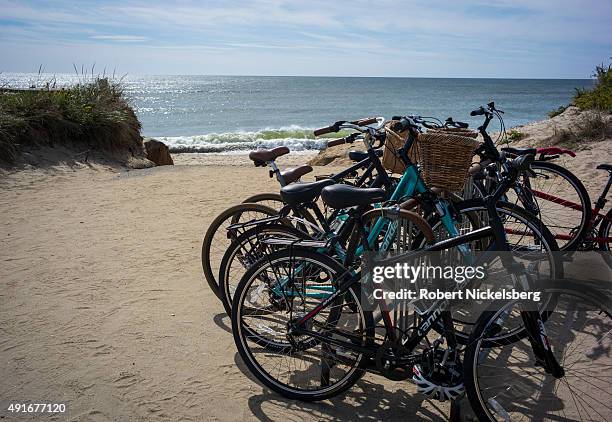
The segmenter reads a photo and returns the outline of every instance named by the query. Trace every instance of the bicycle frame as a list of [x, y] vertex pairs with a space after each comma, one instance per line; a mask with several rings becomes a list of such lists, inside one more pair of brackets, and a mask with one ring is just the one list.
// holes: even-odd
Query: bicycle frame
[[[591, 211], [591, 218], [587, 225], [588, 228], [587, 233], [598, 226], [603, 221], [612, 221], [612, 218], [611, 218], [604, 214], [600, 214], [604, 207], [606, 202], [606, 197], [612, 184], [612, 174], [611, 174], [606, 185]], [[585, 209], [579, 204], [566, 200], [562, 198], [532, 189], [534, 196], [557, 204], [569, 208], [582, 212]], [[585, 240], [600, 244], [612, 242], [612, 237], [603, 237], [586, 235]], [[562, 240], [569, 240], [573, 239], [573, 235], [557, 234], [554, 238]]]

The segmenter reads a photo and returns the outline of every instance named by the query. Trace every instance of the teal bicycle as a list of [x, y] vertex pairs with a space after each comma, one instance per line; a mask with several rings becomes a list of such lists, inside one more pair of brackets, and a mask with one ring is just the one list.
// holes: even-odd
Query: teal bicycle
[[[370, 247], [386, 251], [403, 251], [422, 248], [437, 238], [457, 237], [461, 232], [477, 229], [480, 219], [477, 215], [486, 211], [484, 204], [472, 202], [453, 204], [437, 195], [427, 187], [420, 176], [418, 167], [410, 160], [408, 152], [418, 136], [419, 125], [411, 119], [404, 119], [394, 125], [394, 129], [407, 135], [404, 145], [395, 152], [405, 162], [406, 168], [390, 195], [385, 190], [375, 188], [363, 189], [342, 185], [334, 186], [334, 195], [341, 197], [362, 199], [364, 206], [375, 203], [374, 207], [368, 214], [367, 237]], [[224, 256], [219, 277], [223, 301], [229, 313], [236, 282], [259, 259], [277, 250], [285, 248], [313, 247], [344, 265], [347, 254], [359, 258], [364, 252], [363, 246], [351, 244], [348, 238], [354, 227], [356, 219], [364, 217], [354, 213], [353, 207], [346, 209], [340, 209], [332, 223], [319, 229], [319, 236], [306, 236], [275, 222], [278, 217], [246, 223], [252, 227], [246, 231], [233, 243]], [[505, 224], [525, 234], [522, 238], [510, 239], [515, 249], [525, 249], [525, 254], [540, 255], [543, 250], [548, 260], [547, 277], [553, 277], [560, 267], [552, 252], [556, 250], [556, 244], [552, 236], [539, 221], [510, 204], [498, 203], [498, 211], [504, 218]], [[320, 181], [312, 184], [299, 184], [281, 188], [281, 196], [287, 204], [295, 206], [315, 199], [322, 188]], [[353, 129], [361, 132], [369, 153], [385, 141], [384, 132], [373, 128], [356, 127], [350, 123], [340, 122], [324, 129], [329, 130]], [[440, 223], [435, 236], [424, 217], [414, 212], [401, 209], [398, 204], [405, 202], [407, 198], [415, 198], [422, 207], [435, 214]], [[334, 285], [319, 282], [311, 285], [302, 293], [310, 299], [324, 299], [334, 293]], [[288, 294], [282, 295], [286, 278], [280, 278], [276, 284], [270, 286], [269, 294], [272, 306], [281, 306]], [[457, 325], [464, 327], [459, 335], [460, 341], [466, 341], [474, 318], [457, 310]], [[465, 245], [461, 245], [458, 250], [468, 258], [472, 251]], [[530, 238], [529, 247], [525, 247], [525, 238]], [[381, 179], [388, 175], [383, 170]], [[333, 185], [332, 180], [324, 185]], [[537, 244], [537, 251], [532, 249]]]

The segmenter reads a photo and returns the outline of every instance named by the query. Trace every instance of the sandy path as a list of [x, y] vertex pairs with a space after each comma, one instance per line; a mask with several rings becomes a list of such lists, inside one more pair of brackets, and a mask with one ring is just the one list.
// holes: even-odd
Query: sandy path
[[200, 264], [200, 244], [205, 228], [216, 214], [250, 194], [276, 188], [264, 170], [246, 166], [173, 166], [118, 174], [105, 170], [62, 170], [55, 172], [25, 171], [0, 179], [0, 353], [3, 364], [0, 368], [0, 396], [3, 408], [8, 400], [68, 403], [68, 415], [54, 417], [49, 420], [125, 421], [172, 420], [442, 420], [445, 407], [413, 394], [414, 388], [406, 383], [392, 383], [378, 377], [367, 376], [346, 395], [327, 402], [310, 404], [288, 401], [266, 390], [245, 375], [228, 330], [228, 321], [219, 302], [205, 287]]

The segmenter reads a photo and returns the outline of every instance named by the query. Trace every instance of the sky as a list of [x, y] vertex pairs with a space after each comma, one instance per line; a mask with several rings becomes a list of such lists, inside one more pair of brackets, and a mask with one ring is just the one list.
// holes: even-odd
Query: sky
[[609, 61], [612, 54], [612, 0], [458, 0], [452, 1], [400, 0], [331, 0], [177, 1], [24, 1], [0, 0], [0, 72], [36, 72], [41, 64], [48, 73], [74, 73], [73, 66], [112, 70], [120, 74], [302, 75], [315, 76], [481, 77], [504, 78], [588, 78], [596, 64]]

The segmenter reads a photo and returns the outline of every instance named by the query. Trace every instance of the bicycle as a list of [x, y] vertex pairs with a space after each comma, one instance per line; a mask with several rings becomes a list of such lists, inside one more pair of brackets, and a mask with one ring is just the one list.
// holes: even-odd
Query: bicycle
[[[223, 258], [219, 274], [221, 297], [227, 312], [231, 313], [231, 303], [235, 286], [232, 280], [238, 280], [255, 261], [271, 251], [271, 246], [265, 242], [267, 237], [274, 237], [280, 232], [284, 232], [284, 238], [293, 240], [300, 239], [328, 240], [333, 239], [334, 243], [326, 245], [327, 250], [337, 254], [339, 261], [343, 263], [352, 225], [351, 216], [342, 210], [338, 216], [346, 217], [339, 226], [333, 228], [327, 225], [314, 237], [283, 229], [277, 225], [270, 225], [272, 218], [246, 224], [239, 227], [252, 226], [232, 243]], [[398, 154], [407, 165], [404, 173], [386, 203], [399, 203], [408, 197], [412, 197], [432, 214], [436, 215], [436, 229], [443, 228], [446, 236], [455, 236], [467, 223], [472, 229], [478, 225], [470, 215], [483, 210], [483, 204], [472, 201], [450, 205], [438, 197], [424, 185], [418, 174], [416, 167], [410, 160], [407, 153], [415, 139], [416, 124], [411, 119], [400, 120], [398, 129], [409, 133], [404, 146]], [[537, 245], [536, 251], [546, 250], [550, 257], [549, 276], [559, 275], [561, 266], [550, 253], [556, 249], [555, 241], [542, 224], [532, 219], [521, 210], [511, 205], [499, 202], [498, 211], [503, 214], [508, 226], [520, 228], [522, 233], [529, 233]], [[306, 198], [311, 186], [307, 183], [301, 187], [297, 185], [281, 189], [281, 194], [286, 202], [290, 204], [315, 198], [314, 191]], [[422, 230], [411, 233], [405, 238], [403, 247], [421, 248], [426, 238]], [[360, 129], [365, 135], [364, 143], [368, 146], [368, 151], [372, 154], [374, 147], [371, 140], [385, 141], [375, 129]], [[371, 243], [380, 235], [385, 233], [391, 222], [381, 218], [374, 227], [369, 239]], [[470, 323], [464, 314], [461, 319], [466, 332], [458, 333], [461, 342], [466, 342]], [[351, 124], [336, 125], [333, 130], [350, 129]], [[328, 293], [318, 291], [310, 293], [315, 298]], [[513, 239], [514, 248], [520, 247], [521, 239]], [[295, 198], [288, 194], [297, 189], [302, 189]], [[380, 169], [378, 178], [384, 179], [386, 174]], [[377, 161], [377, 157], [373, 155], [372, 160]], [[355, 252], [360, 255], [362, 250]]]
[[[514, 345], [507, 341], [500, 345], [492, 339], [499, 336], [500, 322], [508, 321], [497, 314], [483, 313], [472, 333], [470, 342], [463, 363], [451, 316], [451, 303], [447, 300], [437, 300], [420, 314], [415, 312], [413, 322], [401, 331], [393, 321], [384, 303], [376, 302], [383, 317], [383, 335], [377, 335], [372, 311], [363, 309], [361, 275], [324, 254], [292, 244], [263, 258], [244, 275], [237, 288], [232, 308], [232, 328], [236, 346], [249, 371], [267, 387], [288, 398], [309, 401], [330, 398], [348, 389], [367, 371], [396, 380], [413, 379], [423, 391], [440, 400], [460, 398], [465, 390], [476, 413], [484, 420], [499, 420], [509, 413], [498, 400], [487, 400], [481, 388], [483, 380], [481, 360], [499, 355], [498, 349]], [[427, 246], [424, 250], [403, 253], [402, 260], [430, 252], [445, 251], [478, 241], [489, 246], [488, 251], [510, 251], [502, 219], [496, 212], [496, 204], [522, 171], [527, 169], [533, 156], [522, 156], [505, 163], [502, 182], [496, 191], [485, 198], [490, 225]], [[572, 365], [562, 366], [550, 345], [545, 326], [545, 319], [533, 301], [520, 302], [521, 339], [548, 377], [567, 380]], [[542, 284], [538, 288], [548, 297], [570, 296], [572, 303], [594, 306], [603, 322], [603, 328], [611, 326], [610, 299], [586, 286]], [[334, 207], [363, 207], [378, 200], [374, 191], [351, 197], [337, 195], [338, 186], [323, 188], [322, 199]], [[530, 273], [510, 255], [503, 255], [501, 261], [519, 291], [530, 291], [534, 286]], [[336, 284], [335, 292], [323, 300], [313, 300], [301, 293], [321, 280]], [[370, 247], [360, 211], [354, 211], [359, 217], [351, 239], [359, 240], [364, 249]], [[290, 280], [284, 284], [282, 304], [271, 304], [269, 294], [272, 288], [282, 277]], [[435, 332], [437, 321], [442, 324], [441, 334], [431, 343], [427, 337]], [[611, 374], [608, 357], [597, 369], [603, 374]], [[471, 278], [457, 285], [457, 290], [464, 290], [472, 284]], [[592, 409], [602, 409], [602, 403], [588, 402]], [[526, 409], [532, 402], [520, 403]]]
[[[219, 284], [217, 279], [221, 261], [217, 256], [222, 256], [230, 244], [232, 239], [227, 237], [227, 229], [230, 225], [268, 218], [279, 214], [292, 213], [297, 217], [316, 225], [316, 220], [304, 206], [299, 209], [287, 208], [279, 194], [275, 193], [255, 194], [239, 204], [231, 207], [224, 211], [213, 220], [207, 229], [202, 243], [201, 254], [202, 266], [205, 278], [210, 288], [216, 296], [220, 298]], [[271, 150], [252, 151], [249, 155], [255, 166], [268, 166], [270, 170], [270, 177], [275, 177], [282, 187], [298, 181], [302, 176], [312, 171], [312, 166], [302, 166], [281, 173], [274, 159], [289, 153], [289, 149], [285, 147], [279, 147]], [[332, 176], [333, 180], [342, 181], [354, 179], [354, 184], [359, 185], [367, 182], [372, 175], [373, 169], [369, 158], [355, 152], [352, 156], [353, 161], [359, 161], [342, 172]], [[327, 145], [331, 146], [354, 142], [355, 137], [350, 135], [341, 139], [329, 141]], [[369, 125], [378, 122], [377, 118], [367, 118], [354, 121], [355, 125]], [[290, 225], [289, 220], [285, 218], [281, 221], [286, 225]], [[240, 233], [231, 233], [234, 238]], [[363, 175], [358, 174], [363, 169]]]
[[[513, 198], [507, 196], [506, 201], [517, 203], [544, 222], [555, 237], [562, 251], [571, 251], [581, 249], [590, 229], [591, 213], [590, 200], [587, 190], [577, 177], [567, 169], [550, 161], [562, 155], [576, 156], [572, 151], [559, 147], [536, 148], [516, 148], [508, 146], [500, 149], [510, 156], [532, 154], [539, 157], [530, 167], [529, 172], [523, 173], [513, 188]], [[496, 108], [494, 101], [469, 113], [473, 116], [485, 115], [485, 122], [477, 129], [484, 140], [483, 146], [477, 151], [481, 161], [474, 164], [470, 171], [472, 178], [472, 185], [467, 185], [468, 196], [472, 196], [469, 191], [473, 188], [476, 197], [482, 197], [496, 189], [499, 166], [499, 152], [496, 145], [505, 135], [505, 127], [502, 115], [503, 111]], [[494, 117], [500, 122], [501, 132], [496, 143], [487, 132], [487, 128]], [[552, 191], [564, 191], [564, 196], [553, 195]]]

